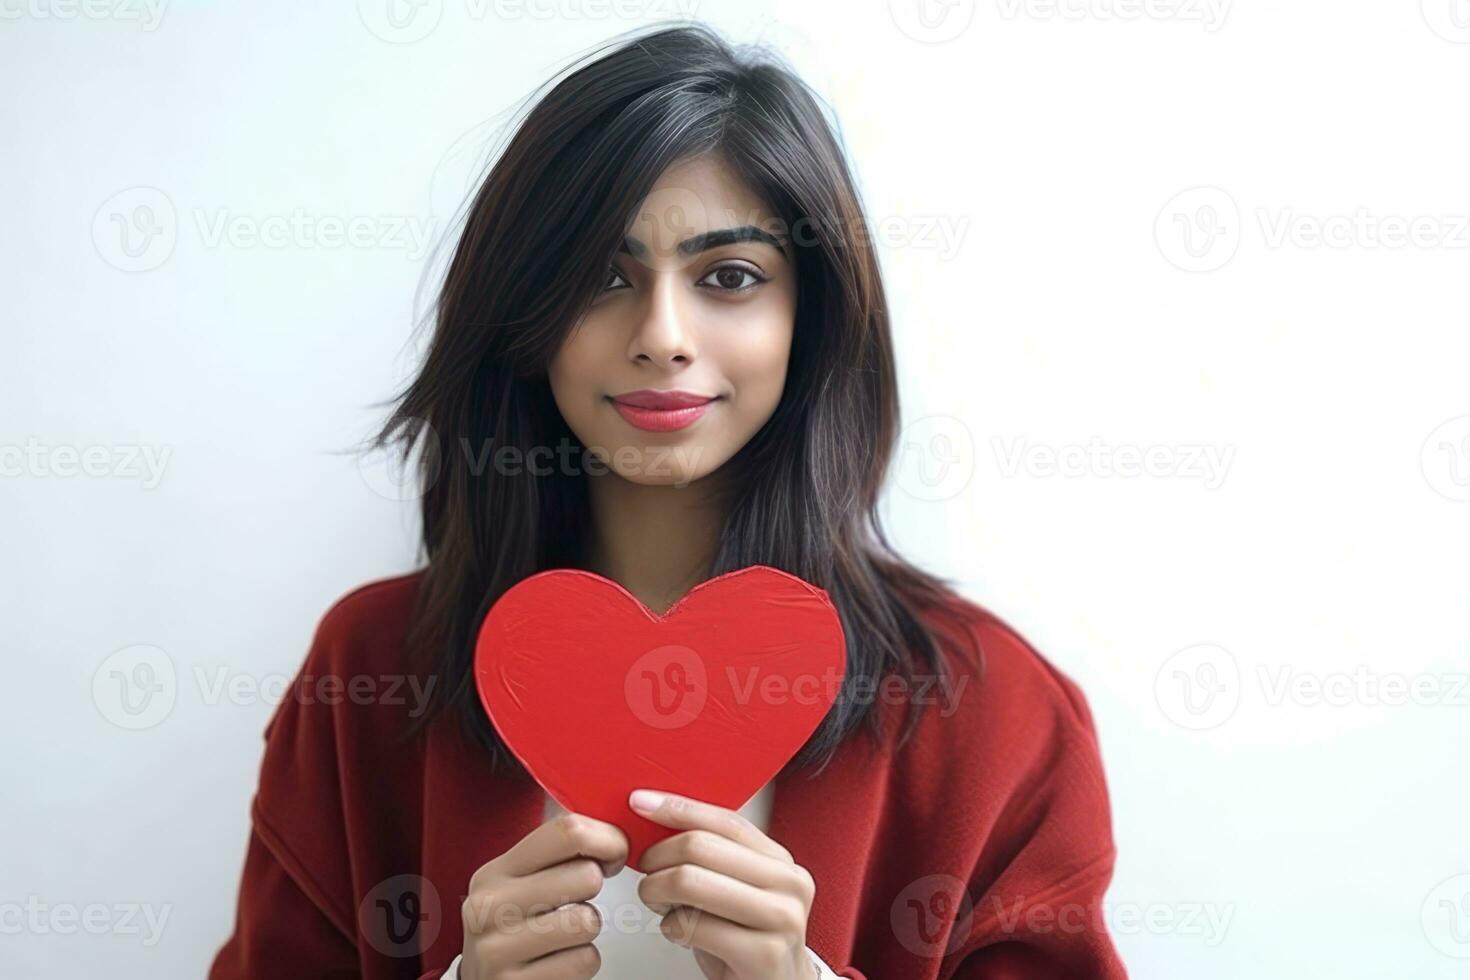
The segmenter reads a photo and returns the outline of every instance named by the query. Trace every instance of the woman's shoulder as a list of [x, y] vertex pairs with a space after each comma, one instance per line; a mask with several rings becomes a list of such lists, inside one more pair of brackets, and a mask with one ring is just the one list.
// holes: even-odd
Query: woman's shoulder
[[1047, 654], [1037, 648], [1027, 634], [987, 606], [956, 593], [951, 595], [948, 606], [952, 617], [964, 625], [966, 635], [973, 643], [972, 649], [962, 650], [960, 660], [972, 668], [985, 693], [1003, 702], [1023, 698], [1035, 707], [1043, 703], [1063, 717], [1062, 721], [1090, 728], [1093, 722], [1088, 703], [1078, 683]]
[[358, 647], [401, 638], [408, 625], [424, 571], [419, 570], [394, 576], [374, 579], [351, 588], [331, 602], [320, 617], [317, 627], [317, 638], [342, 647]]
[[[354, 889], [358, 881], [381, 881], [393, 872], [387, 866], [413, 851], [413, 808], [423, 767], [421, 749], [398, 737], [405, 721], [421, 711], [429, 688], [404, 665], [404, 635], [413, 608], [420, 572], [366, 582], [336, 597], [320, 616], [308, 650], [295, 677], [264, 728], [265, 745], [256, 792], [251, 805], [252, 824], [268, 851], [342, 929], [351, 924], [360, 896]], [[364, 851], [353, 840], [370, 842]]]
[[911, 790], [902, 796], [929, 800], [926, 806], [950, 807], [969, 816], [967, 826], [986, 829], [988, 851], [980, 863], [995, 863], [992, 874], [1027, 840], [1039, 833], [1064, 836], [1077, 851], [1076, 866], [1101, 867], [1112, 855], [1110, 806], [1100, 744], [1087, 698], [1076, 681], [1016, 627], [979, 602], [954, 595], [943, 610], [936, 610], [932, 626], [949, 652], [950, 677], [944, 696], [926, 708], [910, 739], [893, 758], [894, 777]]
[[937, 744], [1003, 748], [1007, 757], [1044, 755], [1056, 751], [1058, 744], [1073, 744], [1095, 755], [1097, 740], [1094, 718], [1086, 695], [1073, 677], [1033, 643], [1027, 635], [988, 606], [957, 593], [949, 593], [941, 607], [932, 607], [924, 616], [945, 655], [946, 670], [941, 671], [933, 704], [938, 710], [922, 724]]
[[327, 732], [364, 723], [393, 722], [406, 711], [422, 710], [426, 684], [406, 662], [406, 641], [422, 570], [368, 581], [346, 591], [330, 602], [318, 620], [308, 648], [285, 699], [267, 725], [266, 737], [290, 715], [295, 723]]

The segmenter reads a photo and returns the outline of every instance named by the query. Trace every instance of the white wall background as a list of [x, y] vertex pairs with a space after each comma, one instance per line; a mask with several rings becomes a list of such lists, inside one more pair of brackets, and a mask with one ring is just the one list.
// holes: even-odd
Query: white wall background
[[[887, 508], [901, 544], [1010, 621], [1085, 687], [1101, 729], [1121, 853], [1107, 914], [1136, 977], [1461, 977], [1470, 966], [1470, 616], [1470, 195], [1467, 190], [1470, 3], [1453, 0], [923, 0], [818, 4], [653, 0], [436, 0], [323, 4], [0, 0], [1, 193], [0, 534], [5, 682], [0, 688], [0, 958], [5, 976], [199, 976], [230, 928], [264, 723], [327, 604], [355, 584], [412, 567], [414, 511], [340, 450], [368, 433], [413, 357], [406, 343], [427, 247], [404, 232], [448, 219], [493, 118], [588, 45], [645, 21], [690, 10], [740, 38], [774, 41], [835, 104], [885, 250], [911, 428]], [[145, 663], [171, 669], [176, 689], [132, 730], [110, 673]], [[328, 222], [363, 221], [365, 245], [322, 242]]]

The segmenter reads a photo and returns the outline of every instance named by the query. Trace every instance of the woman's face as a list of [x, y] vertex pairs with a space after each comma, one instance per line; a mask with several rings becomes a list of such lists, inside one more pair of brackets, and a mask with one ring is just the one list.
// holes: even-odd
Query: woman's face
[[558, 409], [578, 439], [619, 477], [640, 484], [682, 486], [713, 473], [759, 430], [776, 408], [784, 386], [794, 326], [797, 287], [787, 239], [763, 201], [712, 154], [669, 167], [644, 200], [608, 273], [605, 288], [553, 358], [548, 377]]

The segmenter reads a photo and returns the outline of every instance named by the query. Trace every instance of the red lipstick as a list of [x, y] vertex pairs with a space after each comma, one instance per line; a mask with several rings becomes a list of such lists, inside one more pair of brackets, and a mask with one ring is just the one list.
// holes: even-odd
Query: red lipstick
[[615, 410], [630, 424], [645, 431], [664, 432], [679, 430], [693, 424], [705, 413], [716, 397], [679, 390], [662, 390], [640, 389], [611, 397]]

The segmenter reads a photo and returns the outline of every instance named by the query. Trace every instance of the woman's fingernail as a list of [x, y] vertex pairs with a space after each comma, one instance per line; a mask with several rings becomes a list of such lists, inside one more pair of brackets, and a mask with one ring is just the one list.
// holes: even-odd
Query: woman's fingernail
[[650, 790], [640, 789], [634, 791], [630, 796], [630, 805], [636, 811], [647, 814], [654, 812], [663, 802], [665, 798], [664, 794]]

